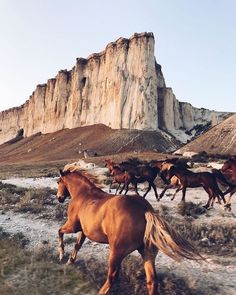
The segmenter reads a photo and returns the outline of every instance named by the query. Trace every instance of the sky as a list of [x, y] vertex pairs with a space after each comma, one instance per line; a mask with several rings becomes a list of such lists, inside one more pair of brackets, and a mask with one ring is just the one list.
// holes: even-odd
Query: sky
[[70, 69], [74, 66], [77, 57], [86, 57], [92, 53], [103, 51], [108, 43], [114, 41], [120, 37], [130, 38], [135, 32], [153, 32], [155, 37], [155, 55], [157, 62], [161, 64], [167, 86], [172, 88], [178, 100], [188, 102], [197, 107], [202, 107], [219, 111], [236, 111], [236, 0], [121, 0], [117, 1], [105, 0], [92, 0], [0, 0], [0, 111], [23, 104], [35, 89], [37, 84], [46, 83], [49, 78], [54, 78], [60, 69]]

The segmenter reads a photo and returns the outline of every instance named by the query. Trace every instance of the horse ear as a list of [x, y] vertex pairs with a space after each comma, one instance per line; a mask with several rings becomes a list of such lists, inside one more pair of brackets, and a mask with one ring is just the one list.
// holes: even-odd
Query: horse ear
[[61, 168], [59, 171], [61, 176], [65, 176], [65, 174]]

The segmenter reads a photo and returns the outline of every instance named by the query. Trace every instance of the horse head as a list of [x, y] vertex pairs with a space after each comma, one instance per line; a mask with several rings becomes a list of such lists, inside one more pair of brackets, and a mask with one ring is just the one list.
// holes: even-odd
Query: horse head
[[174, 176], [178, 167], [174, 165], [170, 166], [166, 173], [166, 179], [169, 180]]
[[232, 167], [235, 166], [236, 166], [236, 160], [235, 158], [231, 158], [227, 160], [223, 165], [221, 169], [222, 172], [226, 172], [228, 170], [232, 170]]
[[70, 196], [69, 192], [66, 186], [65, 182], [63, 178], [66, 176], [67, 172], [65, 172], [61, 170], [60, 171], [60, 177], [57, 182], [58, 183], [57, 196], [59, 202], [62, 203], [65, 201], [66, 197]]

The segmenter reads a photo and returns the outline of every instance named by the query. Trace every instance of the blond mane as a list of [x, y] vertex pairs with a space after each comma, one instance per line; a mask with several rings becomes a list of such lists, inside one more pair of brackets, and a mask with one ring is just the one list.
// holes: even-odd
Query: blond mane
[[100, 180], [98, 175], [95, 175], [89, 172], [88, 170], [82, 169], [77, 165], [73, 163], [74, 164], [66, 164], [64, 168], [63, 167], [63, 172], [76, 173], [80, 174], [86, 178], [95, 185], [100, 188], [104, 187], [103, 186]]

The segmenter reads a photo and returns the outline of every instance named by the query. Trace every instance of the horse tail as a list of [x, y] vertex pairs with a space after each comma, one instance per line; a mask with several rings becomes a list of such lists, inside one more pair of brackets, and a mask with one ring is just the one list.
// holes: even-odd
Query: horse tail
[[228, 180], [227, 179], [221, 171], [217, 169], [212, 169], [212, 174], [219, 180], [223, 183], [229, 186], [234, 186], [235, 184]]
[[155, 247], [161, 250], [165, 254], [177, 261], [179, 261], [184, 258], [195, 260], [205, 260], [205, 258], [199, 254], [199, 252], [185, 239], [170, 226], [163, 218], [159, 216], [153, 212], [149, 211], [145, 213], [146, 227], [144, 237], [144, 244], [149, 248]]

